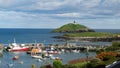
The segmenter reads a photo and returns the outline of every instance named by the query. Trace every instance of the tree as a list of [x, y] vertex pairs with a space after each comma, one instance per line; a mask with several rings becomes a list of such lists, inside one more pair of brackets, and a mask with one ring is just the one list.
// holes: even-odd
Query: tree
[[54, 60], [53, 64], [53, 68], [62, 68], [62, 61], [58, 60]]
[[45, 54], [42, 54], [42, 58], [45, 58]]

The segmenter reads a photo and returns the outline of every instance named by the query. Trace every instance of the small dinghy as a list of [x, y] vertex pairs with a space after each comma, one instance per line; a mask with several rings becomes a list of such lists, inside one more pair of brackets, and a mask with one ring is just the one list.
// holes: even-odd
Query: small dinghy
[[14, 60], [18, 60], [19, 57], [18, 56], [14, 56], [12, 59]]
[[31, 56], [32, 58], [41, 59], [42, 59], [42, 57], [38, 55], [33, 55], [35, 56]]

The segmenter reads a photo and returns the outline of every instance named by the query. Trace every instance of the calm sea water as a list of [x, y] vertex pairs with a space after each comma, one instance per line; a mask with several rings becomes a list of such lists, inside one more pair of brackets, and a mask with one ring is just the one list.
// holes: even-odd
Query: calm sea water
[[59, 33], [54, 33], [50, 32], [53, 30], [51, 29], [0, 29], [0, 43], [4, 43], [4, 44], [8, 43], [12, 43], [14, 38], [15, 38], [17, 43], [35, 43], [35, 41], [39, 43], [40, 42], [42, 42], [51, 43], [49, 42], [53, 43], [55, 39], [51, 37], [59, 35], [62, 35]]
[[120, 33], [120, 29], [95, 29], [96, 32], [105, 32], [116, 33]]
[[[59, 40], [51, 37], [56, 36], [63, 35], [59, 33], [54, 33], [50, 32], [54, 29], [0, 29], [0, 43], [3, 44], [13, 43], [13, 39], [15, 38], [17, 43], [35, 43], [35, 41], [39, 43], [39, 42], [54, 43], [55, 40]], [[96, 32], [107, 32], [116, 33], [120, 33], [120, 29], [95, 29]]]
[[[0, 42], [1, 44], [5, 44], [12, 43], [14, 38], [16, 39], [17, 43], [34, 43], [35, 41], [35, 39], [38, 43], [41, 42], [50, 43], [54, 43], [55, 40], [58, 40], [51, 37], [61, 35], [63, 34], [56, 33], [52, 33], [50, 32], [54, 29], [0, 29]], [[0, 68], [9, 68], [11, 67], [8, 67], [9, 64], [13, 64], [13, 66], [11, 68], [31, 68], [32, 63], [33, 64], [36, 64], [38, 66], [44, 65], [48, 60], [49, 61], [52, 63], [52, 60], [48, 59], [47, 61], [40, 61], [39, 63], [36, 59], [32, 59], [30, 55], [28, 55], [24, 52], [4, 52], [3, 55], [5, 55], [1, 58], [0, 59]], [[56, 56], [61, 57], [63, 60], [64, 65], [66, 63], [70, 60], [80, 58], [84, 58], [86, 57], [85, 53], [72, 53], [64, 54], [65, 53], [58, 55], [53, 55]], [[94, 29], [98, 32], [107, 32], [116, 33], [120, 33], [120, 29]], [[19, 60], [17, 61], [13, 61], [12, 58], [16, 55], [20, 56], [19, 57]], [[95, 56], [95, 52], [89, 52], [89, 56]], [[105, 42], [98, 42], [102, 44], [103, 43]], [[23, 62], [23, 64], [20, 64], [20, 62]]]

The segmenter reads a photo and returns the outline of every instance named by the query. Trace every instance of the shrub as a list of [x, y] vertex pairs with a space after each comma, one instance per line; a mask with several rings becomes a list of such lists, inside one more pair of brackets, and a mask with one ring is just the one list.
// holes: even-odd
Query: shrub
[[40, 55], [43, 57], [41, 58], [45, 58], [45, 54]]
[[53, 68], [52, 65], [48, 64], [50, 65], [44, 65], [39, 68]]
[[52, 65], [48, 64], [50, 65], [46, 65], [46, 68], [53, 68]]
[[105, 65], [98, 65], [94, 68], [105, 68]]
[[113, 51], [120, 50], [120, 42], [114, 42], [111, 44], [113, 45], [107, 48], [106, 47], [106, 51]]
[[62, 65], [62, 68], [87, 68], [87, 62], [79, 62], [81, 63], [71, 64]]
[[109, 56], [116, 57], [117, 55], [117, 53], [113, 52], [101, 52], [99, 55], [98, 53], [96, 57], [102, 60], [105, 58], [107, 57], [105, 56]]
[[87, 68], [96, 68], [98, 66], [104, 65], [105, 66], [104, 62], [97, 58], [96, 58], [92, 60], [87, 64]]
[[40, 68], [46, 68], [45, 64], [44, 66], [40, 66]]
[[112, 45], [114, 47], [120, 47], [120, 42], [113, 42]]
[[59, 60], [54, 60], [53, 64], [53, 68], [61, 68], [62, 66], [62, 62]]
[[120, 52], [118, 52], [117, 55], [117, 57], [120, 57]]
[[37, 68], [35, 64], [32, 64], [32, 68]]
[[2, 55], [4, 54], [0, 53], [0, 57], [4, 56]]
[[111, 56], [105, 56], [103, 59], [103, 61], [106, 61], [111, 59], [115, 59], [115, 57]]
[[86, 68], [87, 62], [82, 62], [80, 63], [79, 63], [72, 65], [76, 67], [74, 68]]
[[63, 65], [62, 68], [84, 68], [79, 66], [74, 65], [66, 64], [67, 65]]
[[88, 61], [92, 59], [93, 59], [93, 57], [89, 57], [87, 58], [83, 58], [72, 60], [67, 63], [71, 64], [75, 64]]
[[98, 54], [105, 51], [104, 49], [100, 49], [95, 52]]

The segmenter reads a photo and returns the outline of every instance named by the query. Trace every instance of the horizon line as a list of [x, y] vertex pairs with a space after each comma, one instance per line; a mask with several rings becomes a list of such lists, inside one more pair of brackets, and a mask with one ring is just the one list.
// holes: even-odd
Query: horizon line
[[[1, 29], [57, 29], [55, 28], [0, 28]], [[115, 28], [91, 28], [94, 29], [117, 29]], [[120, 28], [116, 28], [119, 29], [120, 29]]]

